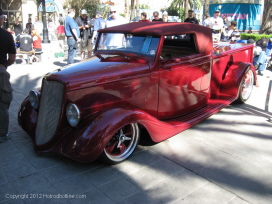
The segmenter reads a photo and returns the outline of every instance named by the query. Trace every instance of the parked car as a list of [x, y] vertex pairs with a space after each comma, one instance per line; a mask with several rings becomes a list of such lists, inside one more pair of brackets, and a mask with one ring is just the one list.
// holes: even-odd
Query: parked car
[[137, 22], [108, 28], [100, 30], [94, 51], [95, 57], [76, 64], [58, 69], [44, 76], [40, 89], [30, 91], [29, 95], [23, 100], [18, 113], [18, 120], [20, 125], [28, 135], [33, 139], [35, 152], [53, 152], [70, 158], [79, 162], [91, 162], [99, 158], [108, 163], [115, 164], [124, 161], [134, 152], [141, 136], [140, 130], [145, 129], [149, 134], [150, 139], [155, 142], [160, 142], [185, 130], [214, 114], [235, 101], [242, 103], [249, 98], [254, 84], [257, 84], [256, 74], [252, 65], [253, 51], [253, 45], [224, 43], [213, 46], [211, 29], [199, 25], [188, 23], [170, 23], [158, 22], [148, 23]]

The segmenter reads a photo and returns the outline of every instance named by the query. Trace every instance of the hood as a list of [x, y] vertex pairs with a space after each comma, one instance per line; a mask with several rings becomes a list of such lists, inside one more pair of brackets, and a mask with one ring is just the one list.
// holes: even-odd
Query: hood
[[48, 80], [55, 80], [63, 82], [66, 86], [68, 91], [84, 88], [92, 86], [126, 79], [136, 77], [140, 75], [146, 74], [150, 74], [150, 66], [146, 60], [141, 60], [138, 62], [134, 61], [110, 59], [105, 59], [93, 58], [77, 64], [71, 65], [61, 69], [56, 70], [53, 72], [49, 73], [44, 77]]

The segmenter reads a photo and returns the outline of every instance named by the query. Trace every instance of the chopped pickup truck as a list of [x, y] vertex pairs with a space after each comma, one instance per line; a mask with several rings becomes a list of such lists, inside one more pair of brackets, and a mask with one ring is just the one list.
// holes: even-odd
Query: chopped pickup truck
[[32, 138], [35, 151], [40, 153], [53, 152], [83, 163], [91, 162], [99, 158], [110, 164], [114, 164], [124, 161], [133, 153], [141, 137], [140, 130], [147, 132], [143, 137], [148, 137], [154, 142], [160, 142], [185, 130], [209, 117], [235, 101], [243, 103], [250, 97], [254, 85], [258, 85], [255, 70], [252, 64], [253, 54], [253, 45], [226, 42], [213, 45], [211, 29], [206, 27], [189, 23], [137, 22], [99, 30], [94, 51], [95, 57], [76, 64], [61, 68], [45, 75], [40, 89], [31, 91], [22, 102], [18, 114], [18, 121], [23, 130]]

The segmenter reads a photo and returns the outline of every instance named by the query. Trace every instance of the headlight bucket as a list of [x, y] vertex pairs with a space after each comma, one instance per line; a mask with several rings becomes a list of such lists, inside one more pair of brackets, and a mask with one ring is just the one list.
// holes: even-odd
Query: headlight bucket
[[36, 110], [38, 109], [39, 105], [39, 97], [40, 93], [38, 91], [32, 90], [29, 92], [29, 100], [32, 107]]
[[80, 117], [80, 112], [78, 108], [75, 104], [70, 103], [70, 105], [69, 103], [66, 109], [66, 116], [69, 123], [72, 127], [74, 127], [79, 123]]

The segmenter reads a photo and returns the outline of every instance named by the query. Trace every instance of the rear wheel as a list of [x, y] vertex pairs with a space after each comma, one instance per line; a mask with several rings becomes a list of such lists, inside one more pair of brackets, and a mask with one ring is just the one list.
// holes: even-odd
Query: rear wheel
[[134, 151], [138, 143], [139, 139], [139, 128], [137, 123], [132, 123], [123, 127], [116, 132], [112, 137], [104, 149], [102, 154], [100, 158], [105, 162], [109, 164], [116, 164], [121, 162], [128, 158]]
[[252, 92], [253, 88], [254, 78], [253, 72], [250, 68], [244, 75], [242, 80], [241, 81], [239, 89], [239, 95], [237, 101], [239, 103], [245, 103], [249, 98]]

